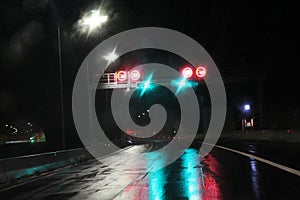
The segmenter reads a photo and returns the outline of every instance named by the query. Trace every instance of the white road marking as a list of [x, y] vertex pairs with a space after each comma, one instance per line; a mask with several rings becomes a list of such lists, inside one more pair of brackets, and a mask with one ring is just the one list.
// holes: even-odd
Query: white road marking
[[[256, 160], [272, 166], [285, 171], [291, 173], [295, 175], [300, 176], [300, 171], [289, 167], [281, 164], [277, 163], [271, 161], [254, 155], [240, 151], [226, 147], [218, 145], [213, 145], [216, 147], [222, 149], [242, 155]], [[205, 144], [211, 145], [213, 144], [206, 143]]]

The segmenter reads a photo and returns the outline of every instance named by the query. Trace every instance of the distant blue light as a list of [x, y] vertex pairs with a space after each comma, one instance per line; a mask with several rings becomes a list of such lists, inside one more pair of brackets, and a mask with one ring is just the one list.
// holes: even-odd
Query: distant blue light
[[244, 110], [247, 111], [249, 111], [251, 107], [250, 106], [249, 104], [245, 104], [244, 106]]

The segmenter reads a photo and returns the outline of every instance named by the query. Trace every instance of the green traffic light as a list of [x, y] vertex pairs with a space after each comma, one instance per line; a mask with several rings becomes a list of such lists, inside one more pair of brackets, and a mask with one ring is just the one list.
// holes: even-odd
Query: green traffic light
[[142, 97], [146, 91], [151, 90], [156, 86], [151, 82], [153, 75], [153, 73], [151, 73], [147, 78], [145, 82], [144, 82], [140, 88], [141, 90], [140, 97]]
[[34, 137], [31, 137], [29, 141], [31, 142], [29, 143], [34, 143], [35, 141]]
[[176, 96], [179, 92], [184, 90], [185, 89], [190, 87], [193, 88], [199, 85], [198, 84], [197, 82], [190, 81], [185, 78], [179, 78], [181, 79], [173, 80], [172, 79], [171, 84], [176, 87], [177, 87], [176, 94]]

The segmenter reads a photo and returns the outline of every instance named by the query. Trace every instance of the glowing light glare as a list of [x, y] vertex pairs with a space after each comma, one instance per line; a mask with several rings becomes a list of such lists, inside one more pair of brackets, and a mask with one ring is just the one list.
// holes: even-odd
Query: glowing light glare
[[114, 61], [119, 57], [115, 52], [115, 51], [112, 52], [102, 57], [110, 63]]
[[100, 14], [100, 10], [93, 10], [85, 16], [82, 20], [83, 20], [82, 23], [83, 25], [87, 25], [91, 28], [89, 29], [95, 29], [99, 26], [100, 26], [107, 21], [108, 17], [109, 16], [104, 16]]
[[110, 64], [111, 63], [115, 61], [119, 56], [116, 52], [116, 50], [117, 46], [115, 46], [113, 50], [109, 53], [103, 56], [104, 59], [108, 61], [106, 66], [107, 68]]
[[146, 80], [143, 85], [141, 89], [140, 97], [143, 96], [146, 91], [147, 90], [151, 90], [154, 86], [155, 85], [151, 84], [151, 82], [153, 74], [150, 74], [146, 79]]
[[188, 82], [184, 79], [182, 79], [179, 83], [179, 85], [178, 83], [179, 87], [184, 87], [187, 83]]
[[206, 68], [205, 68], [201, 66], [197, 68], [195, 73], [197, 77], [201, 78], [205, 76], [206, 74]]
[[193, 75], [193, 71], [192, 68], [188, 67], [186, 67], [182, 70], [182, 74], [185, 78], [189, 78]]
[[244, 110], [247, 111], [249, 111], [251, 107], [250, 106], [249, 104], [245, 104], [244, 106]]
[[144, 88], [147, 89], [150, 85], [150, 81], [146, 81], [144, 85]]
[[35, 142], [35, 138], [34, 137], [30, 137], [30, 143], [34, 143]]
[[81, 32], [84, 32], [89, 34], [93, 31], [101, 28], [102, 25], [107, 22], [108, 18], [108, 16], [107, 15], [103, 15], [101, 10], [99, 9], [95, 9], [97, 10], [93, 10], [89, 11], [85, 14], [83, 16], [78, 22], [78, 25]]
[[171, 83], [171, 85], [175, 86], [176, 88], [177, 86], [176, 94], [175, 92], [176, 95], [181, 91], [189, 87], [194, 87], [198, 85], [198, 83], [197, 82], [193, 82], [188, 80], [185, 78], [181, 78], [177, 80], [172, 80]]
[[140, 79], [141, 75], [141, 74], [138, 70], [134, 70], [130, 72], [130, 77], [132, 81], [138, 81]]
[[118, 71], [117, 73], [117, 77], [118, 81], [125, 81], [127, 78], [127, 73], [124, 71]]

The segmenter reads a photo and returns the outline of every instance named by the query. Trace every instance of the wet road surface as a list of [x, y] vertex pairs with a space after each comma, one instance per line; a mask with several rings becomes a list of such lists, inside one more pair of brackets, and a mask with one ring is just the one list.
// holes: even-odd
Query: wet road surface
[[[278, 168], [259, 161], [253, 158], [244, 156], [227, 150], [215, 147], [205, 158], [200, 159], [198, 152], [200, 144], [196, 144], [185, 151], [183, 155], [172, 164], [159, 170], [151, 171], [151, 165], [159, 160], [147, 159], [140, 159], [129, 158], [127, 152], [134, 152], [138, 153], [150, 151], [151, 147], [142, 145], [132, 146], [121, 151], [111, 156], [104, 158], [101, 162], [94, 160], [74, 166], [72, 166], [24, 184], [7, 189], [2, 189], [0, 193], [2, 199], [144, 199], [156, 200], [165, 199], [239, 199], [243, 200], [248, 199], [300, 199], [300, 176], [284, 171]], [[256, 145], [255, 143], [241, 142], [224, 142], [219, 144], [249, 153], [262, 156], [267, 153], [271, 156], [262, 158], [272, 159], [272, 148], [275, 152], [277, 148], [273, 147], [267, 148], [265, 145]], [[259, 152], [260, 149], [264, 150], [266, 147], [269, 152]], [[296, 160], [297, 162], [297, 154], [292, 154]], [[290, 167], [296, 166], [291, 163]], [[283, 160], [281, 164], [285, 164]]]

